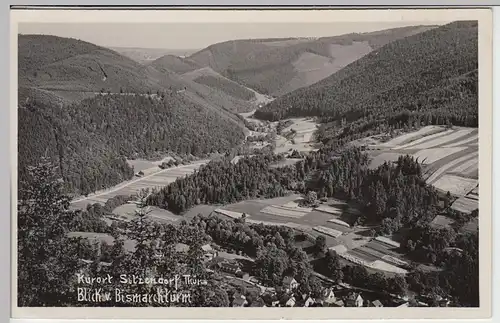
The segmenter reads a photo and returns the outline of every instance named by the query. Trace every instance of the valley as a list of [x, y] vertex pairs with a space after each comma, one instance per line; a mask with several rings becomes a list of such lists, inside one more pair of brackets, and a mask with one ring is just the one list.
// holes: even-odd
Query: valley
[[[478, 306], [479, 167], [477, 22], [461, 21], [439, 26], [415, 26], [326, 37], [230, 40], [179, 56], [162, 49], [104, 48], [81, 40], [45, 35], [19, 35], [18, 152], [20, 237], [26, 251], [36, 247], [32, 241], [44, 241], [47, 228], [39, 228], [37, 240], [29, 236], [38, 222], [53, 228], [64, 264], [61, 271], [92, 263], [104, 271], [128, 270], [190, 273], [206, 277], [209, 287], [198, 292], [197, 306], [235, 306], [243, 301], [229, 295], [245, 294], [246, 306], [290, 306], [292, 297], [299, 306], [353, 306], [349, 296], [366, 290], [368, 305], [383, 299], [385, 306], [435, 306], [442, 303], [459, 307]], [[340, 298], [334, 301], [322, 295], [334, 291]]]

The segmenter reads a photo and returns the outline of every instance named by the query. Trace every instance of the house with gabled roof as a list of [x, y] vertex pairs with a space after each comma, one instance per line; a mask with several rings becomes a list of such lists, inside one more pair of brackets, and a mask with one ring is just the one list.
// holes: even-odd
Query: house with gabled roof
[[299, 283], [295, 280], [295, 278], [288, 276], [287, 276], [283, 278], [283, 286], [285, 289], [287, 293], [296, 289], [299, 287]]

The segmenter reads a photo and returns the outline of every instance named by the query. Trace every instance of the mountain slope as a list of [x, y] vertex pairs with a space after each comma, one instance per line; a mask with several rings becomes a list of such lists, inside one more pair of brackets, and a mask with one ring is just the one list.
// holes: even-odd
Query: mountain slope
[[214, 71], [209, 67], [205, 67], [200, 69], [199, 69], [186, 73], [182, 75], [184, 79], [188, 79], [200, 84], [202, 84], [219, 91], [225, 92], [226, 94], [239, 99], [247, 101], [254, 100], [256, 97], [255, 92], [231, 80], [226, 78], [218, 73]]
[[172, 71], [176, 73], [181, 74], [195, 70], [201, 68], [202, 66], [198, 64], [198, 63], [187, 58], [182, 58], [177, 56], [171, 55], [165, 55], [158, 58], [148, 64], [160, 71], [167, 70]]
[[144, 66], [109, 49], [97, 46], [93, 44], [78, 40], [53, 36], [39, 35], [18, 35], [18, 52], [19, 84], [22, 86], [39, 88], [49, 90], [98, 92], [102, 90], [116, 92], [122, 90], [126, 92], [143, 92], [161, 90], [160, 86], [149, 79]]
[[[477, 22], [468, 22], [460, 21], [390, 43], [354, 62], [335, 74], [311, 86], [298, 90], [279, 98], [256, 112], [256, 117], [271, 120], [300, 116], [320, 116], [326, 121], [360, 122], [359, 126], [365, 130], [378, 126], [381, 122], [390, 123], [407, 122], [410, 114], [418, 115], [419, 121], [434, 122], [452, 121], [457, 124], [477, 125], [477, 71], [478, 67]], [[469, 115], [466, 121], [464, 115]]]
[[122, 47], [111, 47], [111, 49], [137, 62], [142, 64], [146, 64], [151, 62], [165, 55], [169, 55], [173, 53], [177, 53], [180, 55], [187, 55], [188, 53], [192, 53], [197, 50], [176, 50], [157, 48], [144, 48]]
[[215, 71], [228, 78], [264, 94], [270, 94], [276, 96], [282, 95], [304, 86], [310, 85], [334, 73], [343, 67], [370, 52], [392, 41], [431, 29], [436, 26], [414, 26], [362, 34], [350, 34], [339, 36], [314, 39], [303, 38], [295, 39], [265, 39], [229, 41], [212, 45], [189, 56], [189, 60], [196, 62], [199, 66], [210, 67]]
[[[126, 158], [158, 156], [168, 152], [201, 156], [215, 152], [225, 151], [237, 145], [245, 138], [244, 121], [232, 111], [236, 109], [249, 109], [251, 104], [234, 105], [231, 98], [200, 84], [185, 79], [174, 73], [165, 70], [161, 72], [150, 66], [143, 66], [110, 50], [76, 40], [50, 36], [20, 36], [19, 49], [19, 148], [19, 179], [25, 179], [26, 167], [37, 162], [41, 156], [47, 155], [57, 162], [70, 192], [87, 193], [114, 185], [134, 175], [126, 162]], [[109, 87], [100, 95], [99, 88], [104, 84]]]

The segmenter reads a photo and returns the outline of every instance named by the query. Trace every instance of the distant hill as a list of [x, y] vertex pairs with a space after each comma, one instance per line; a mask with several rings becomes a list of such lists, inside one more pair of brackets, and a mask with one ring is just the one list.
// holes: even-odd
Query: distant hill
[[111, 49], [137, 62], [142, 64], [146, 64], [159, 58], [165, 55], [186, 56], [191, 54], [197, 51], [196, 49], [174, 49], [152, 48], [146, 48], [124, 47], [111, 47]]
[[166, 70], [160, 71], [151, 66], [144, 66], [111, 50], [78, 40], [51, 36], [19, 35], [19, 178], [24, 180], [26, 167], [35, 163], [45, 154], [56, 160], [71, 192], [87, 193], [113, 185], [133, 176], [133, 172], [126, 163], [126, 158], [137, 157], [149, 158], [170, 151], [180, 154], [189, 154], [201, 156], [214, 152], [227, 150], [237, 145], [245, 138], [244, 120], [233, 112], [239, 109], [246, 111], [252, 108], [251, 103], [235, 102], [233, 98], [206, 86], [183, 78], [175, 73]]
[[143, 92], [160, 90], [161, 86], [150, 80], [145, 67], [136, 62], [109, 49], [97, 46], [90, 43], [74, 39], [42, 35], [19, 35], [18, 40], [18, 49], [19, 83], [23, 86], [56, 91], [75, 91], [98, 92], [102, 90], [106, 91], [117, 92], [121, 90], [128, 92]]
[[[254, 107], [249, 103], [236, 101], [223, 93], [211, 93], [213, 90], [200, 84], [183, 79], [171, 71], [163, 67], [158, 69], [151, 65], [144, 66], [112, 50], [94, 45], [90, 43], [74, 39], [42, 35], [19, 35], [18, 40], [19, 56], [19, 87], [24, 89], [20, 91], [20, 95], [30, 93], [39, 98], [46, 98], [49, 91], [51, 96], [58, 96], [58, 101], [71, 102], [91, 97], [100, 92], [123, 93], [154, 93], [161, 92], [166, 89], [191, 91], [203, 96], [205, 104], [230, 111], [241, 112], [250, 111]], [[26, 99], [22, 96], [18, 98], [22, 101]]]
[[189, 56], [188, 60], [204, 67], [210, 67], [215, 71], [230, 79], [264, 94], [279, 96], [290, 92], [296, 89], [313, 84], [331, 75], [350, 63], [362, 57], [372, 51], [392, 41], [422, 32], [437, 27], [435, 26], [416, 26], [392, 29], [362, 34], [350, 34], [339, 36], [313, 39], [309, 38], [267, 39], [242, 40], [228, 41], [212, 45]]
[[[279, 98], [257, 111], [255, 116], [262, 119], [277, 120], [289, 117], [310, 116], [322, 117], [323, 121], [332, 122], [332, 127], [322, 129], [327, 132], [342, 130], [344, 136], [373, 130], [381, 126], [410, 125], [417, 123], [444, 123], [449, 122], [460, 125], [477, 126], [477, 100], [478, 36], [477, 22], [460, 21], [392, 42], [358, 60], [331, 76], [309, 87], [300, 89]], [[345, 123], [350, 125], [346, 128], [342, 127]]]
[[182, 75], [184, 79], [188, 79], [200, 84], [203, 84], [218, 91], [224, 92], [228, 95], [243, 100], [248, 101], [252, 100], [256, 98], [254, 91], [243, 86], [225, 77], [214, 71], [209, 67], [206, 67], [199, 69], [186, 73]]
[[181, 74], [195, 70], [201, 68], [202, 66], [198, 64], [198, 63], [187, 58], [182, 58], [178, 56], [170, 55], [161, 56], [148, 64], [160, 71], [169, 70], [167, 71], [172, 71], [176, 73]]

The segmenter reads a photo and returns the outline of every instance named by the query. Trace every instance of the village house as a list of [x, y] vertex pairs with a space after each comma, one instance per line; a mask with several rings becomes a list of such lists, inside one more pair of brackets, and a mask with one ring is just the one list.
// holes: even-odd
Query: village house
[[309, 298], [308, 296], [304, 303], [304, 307], [309, 307], [315, 304], [315, 303], [314, 299], [309, 296]]
[[327, 288], [323, 290], [322, 295], [323, 302], [329, 304], [335, 302], [336, 300], [335, 294], [332, 288]]
[[202, 249], [204, 253], [204, 259], [205, 261], [209, 261], [213, 259], [218, 256], [218, 252], [212, 248], [212, 247], [210, 244], [206, 244], [202, 246]]
[[371, 303], [372, 307], [383, 307], [383, 304], [378, 300], [373, 301]]
[[358, 293], [351, 293], [347, 298], [345, 303], [347, 307], [363, 307], [364, 301], [360, 294]]
[[243, 307], [247, 305], [248, 303], [245, 296], [240, 294], [236, 294], [233, 296], [233, 300], [232, 305], [234, 307]]
[[342, 300], [337, 300], [329, 304], [332, 307], [344, 307], [345, 305], [344, 301]]
[[284, 287], [286, 292], [288, 293], [298, 288], [299, 287], [299, 283], [295, 280], [295, 278], [289, 276], [285, 276], [283, 280], [283, 287]]
[[284, 305], [287, 307], [294, 307], [296, 303], [296, 300], [294, 296], [293, 296], [289, 298], [288, 299], [285, 303]]
[[244, 280], [248, 280], [250, 276], [249, 275], [249, 274], [240, 270], [241, 271], [236, 272], [236, 276]]

